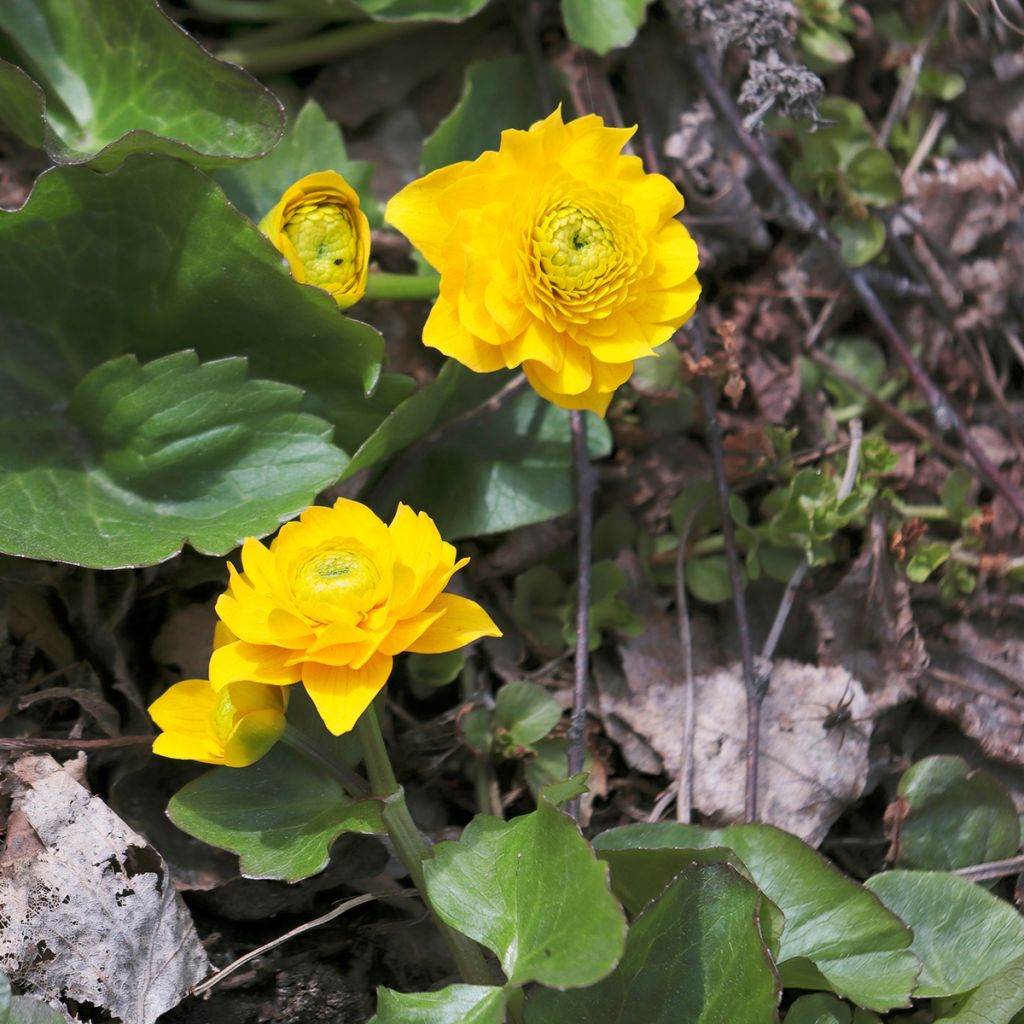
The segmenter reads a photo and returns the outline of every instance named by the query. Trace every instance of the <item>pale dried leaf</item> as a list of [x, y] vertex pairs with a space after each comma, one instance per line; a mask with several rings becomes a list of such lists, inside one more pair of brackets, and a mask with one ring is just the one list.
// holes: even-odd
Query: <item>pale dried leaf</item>
[[177, 1003], [210, 969], [189, 914], [170, 882], [166, 867], [157, 852], [48, 756], [26, 756], [14, 764], [13, 775], [17, 789], [12, 808], [12, 823], [17, 817], [34, 832], [41, 846], [14, 859], [6, 848], [0, 869], [0, 968], [26, 990], [52, 999], [57, 996], [106, 1008], [126, 1024], [149, 1024]]

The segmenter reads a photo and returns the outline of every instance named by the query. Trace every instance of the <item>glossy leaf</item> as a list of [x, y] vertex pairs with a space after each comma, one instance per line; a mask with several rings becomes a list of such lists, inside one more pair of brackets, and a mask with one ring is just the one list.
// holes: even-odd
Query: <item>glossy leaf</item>
[[340, 128], [335, 122], [329, 120], [315, 101], [309, 99], [295, 117], [290, 121], [280, 142], [273, 151], [261, 159], [216, 172], [214, 176], [233, 205], [257, 224], [277, 203], [286, 189], [301, 178], [316, 171], [333, 170], [341, 174], [359, 195], [361, 208], [375, 228], [381, 224], [381, 211], [372, 189], [373, 165], [367, 161], [349, 159]]
[[634, 38], [639, 27], [643, 24], [649, 0], [562, 0], [562, 9], [566, 30], [572, 41], [585, 48], [603, 55], [616, 48], [628, 45]]
[[1024, 957], [1014, 961], [989, 978], [967, 997], [955, 1013], [941, 1018], [943, 1024], [1018, 1024], [1024, 1011]]
[[[0, 410], [8, 470], [30, 471], [23, 452], [30, 439], [14, 435], [49, 410], [64, 410], [85, 374], [105, 361], [130, 353], [144, 363], [190, 346], [204, 362], [231, 355], [248, 357], [250, 376], [293, 384], [307, 391], [306, 408], [333, 420], [338, 445], [351, 451], [368, 429], [365, 390], [377, 380], [383, 339], [370, 327], [342, 317], [329, 294], [293, 281], [278, 253], [250, 222], [227, 204], [220, 189], [207, 177], [177, 160], [138, 156], [108, 176], [80, 168], [59, 168], [43, 174], [23, 209], [0, 217]], [[8, 551], [112, 566], [133, 560], [115, 550], [119, 526], [108, 523], [110, 548], [101, 557], [65, 551], [63, 538], [51, 534], [43, 517], [13, 523], [14, 508], [0, 513], [6, 523]], [[302, 503], [293, 496], [275, 508], [276, 522], [291, 515]], [[271, 476], [292, 477], [299, 467], [281, 464]], [[278, 491], [272, 477], [262, 485]], [[44, 432], [60, 421], [54, 414]], [[166, 493], [168, 502], [183, 496]]]
[[[501, 131], [508, 129], [524, 129], [552, 112], [544, 108], [529, 61], [524, 56], [514, 55], [488, 61], [476, 61], [467, 68], [462, 96], [456, 106], [424, 143], [421, 168], [426, 172], [463, 160], [473, 160], [486, 150], [499, 148]], [[548, 68], [549, 89], [552, 95], [560, 100], [565, 90], [561, 78]]]
[[283, 111], [276, 98], [242, 70], [214, 59], [150, 0], [111, 3], [106, 0], [32, 0], [0, 0], [0, 31], [6, 34], [17, 59], [41, 87], [31, 91], [11, 73], [0, 74], [0, 108], [11, 127], [32, 144], [43, 144], [55, 163], [88, 163], [96, 169], [112, 170], [133, 152], [161, 153], [182, 159], [207, 169], [261, 156], [275, 146], [282, 129]]
[[339, 477], [346, 456], [329, 442], [331, 425], [299, 411], [303, 392], [286, 384], [246, 379], [246, 361], [238, 358], [200, 364], [194, 352], [181, 352], [140, 366], [132, 355], [111, 360], [85, 375], [62, 413], [44, 406], [0, 411], [0, 462], [7, 468], [0, 480], [0, 551], [97, 567], [155, 564], [179, 550], [187, 540], [200, 552], [224, 555], [249, 535], [268, 533], [310, 503], [319, 491]]
[[878, 1019], [875, 1015], [858, 1008], [854, 1008], [830, 994], [819, 993], [800, 997], [793, 1002], [786, 1014], [783, 1024], [879, 1024]]
[[843, 258], [850, 266], [859, 267], [869, 262], [884, 249], [886, 235], [884, 225], [880, 219], [872, 215], [859, 216], [845, 212], [840, 212], [832, 217], [829, 223], [830, 229], [839, 240]]
[[614, 972], [595, 986], [564, 992], [541, 990], [532, 995], [527, 1005], [526, 1024], [631, 1024], [640, 1020], [647, 1024], [719, 1024], [772, 1024], [780, 990], [778, 980], [758, 928], [758, 909], [762, 897], [756, 887], [725, 863], [688, 866], [631, 925], [623, 958]]
[[916, 869], [949, 870], [1012, 857], [1020, 848], [1020, 825], [1013, 800], [999, 782], [984, 772], [972, 772], [965, 761], [957, 756], [927, 757], [903, 774], [896, 794], [905, 809], [900, 825], [897, 858], [898, 866]]
[[489, 0], [283, 0], [283, 4], [297, 15], [320, 18], [346, 18], [359, 13], [371, 16], [374, 20], [393, 21], [413, 20], [426, 21], [460, 22], [479, 12]]
[[400, 993], [384, 987], [379, 987], [377, 1012], [369, 1024], [503, 1024], [506, 994], [502, 989], [490, 986], [455, 984], [434, 992]]
[[700, 600], [712, 604], [722, 603], [730, 599], [732, 595], [731, 579], [727, 560], [724, 555], [711, 555], [703, 557], [693, 557], [686, 560], [684, 571], [687, 587], [692, 594]]
[[781, 911], [786, 919], [777, 962], [787, 986], [831, 990], [869, 1009], [884, 1010], [908, 1004], [920, 964], [909, 948], [912, 938], [910, 930], [871, 893], [844, 876], [826, 860], [795, 837], [766, 825], [740, 825], [714, 830], [691, 825], [664, 823], [621, 827], [599, 835], [593, 843], [601, 855], [610, 850], [729, 847], [737, 853], [756, 884]]
[[1013, 961], [1024, 956], [1024, 919], [1011, 904], [999, 899], [977, 884], [959, 876], [945, 872], [895, 870], [874, 876], [865, 885], [891, 910], [910, 926], [914, 934], [912, 949], [924, 964], [914, 995], [920, 997], [934, 997], [954, 995], [969, 991]]
[[[568, 412], [548, 403], [529, 390], [507, 401], [496, 410], [460, 424], [452, 422], [458, 415], [476, 407], [509, 380], [507, 374], [478, 374], [450, 362], [432, 383], [400, 405], [358, 452], [349, 467], [363, 468], [427, 435], [432, 441], [400, 461], [371, 491], [374, 506], [391, 511], [399, 500], [431, 514], [443, 535], [450, 540], [509, 530], [567, 513], [573, 506]], [[588, 448], [592, 457], [602, 457], [610, 451], [610, 436], [606, 423], [595, 416], [587, 416]]]
[[375, 801], [351, 802], [339, 783], [297, 753], [279, 744], [257, 763], [243, 769], [218, 767], [185, 786], [170, 801], [167, 812], [173, 824], [199, 840], [239, 855], [242, 872], [248, 877], [277, 879], [292, 882], [314, 875], [327, 866], [331, 843], [344, 832], [384, 833], [380, 804]]
[[608, 887], [606, 866], [598, 862], [575, 823], [542, 796], [537, 811], [507, 822], [481, 815], [471, 821], [458, 842], [443, 842], [434, 848], [434, 857], [424, 864], [428, 894], [437, 914], [447, 923], [493, 951], [510, 982], [518, 986], [533, 980], [561, 988], [588, 985], [607, 975], [621, 957], [625, 936], [625, 919]]

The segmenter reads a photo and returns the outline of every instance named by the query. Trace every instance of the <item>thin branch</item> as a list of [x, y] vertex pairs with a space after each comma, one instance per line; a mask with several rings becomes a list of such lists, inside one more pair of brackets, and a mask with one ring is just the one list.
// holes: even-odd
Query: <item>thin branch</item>
[[100, 739], [72, 739], [39, 737], [23, 738], [0, 737], [0, 749], [19, 751], [51, 750], [56, 751], [99, 750], [146, 745], [153, 743], [156, 735], [130, 735]]
[[1001, 878], [1017, 874], [1024, 873], [1024, 855], [1019, 855], [1008, 859], [984, 863], [956, 869], [952, 873], [965, 877], [976, 882], [995, 880]]
[[915, 386], [928, 403], [933, 418], [940, 432], [955, 431], [979, 472], [993, 488], [1001, 493], [1020, 517], [1024, 520], [1024, 495], [992, 462], [972, 435], [962, 418], [916, 358], [863, 273], [846, 263], [835, 240], [818, 214], [798, 192], [760, 142], [743, 130], [742, 117], [733, 99], [723, 85], [705, 53], [687, 43], [686, 48], [692, 66], [709, 100], [731, 129], [741, 147], [784, 201], [793, 220], [803, 230], [817, 238], [888, 344], [908, 370]]
[[[594, 472], [589, 460], [584, 413], [574, 409], [570, 414], [570, 423], [575, 485], [578, 514], [578, 557], [577, 564], [578, 586], [573, 702], [570, 724], [567, 736], [568, 752], [568, 774], [572, 776], [582, 771], [585, 759], [585, 740], [589, 674], [589, 621], [593, 516], [593, 502], [595, 487]], [[568, 812], [575, 820], [579, 819], [580, 806], [577, 798], [567, 805]]]
[[249, 962], [289, 940], [332, 921], [348, 911], [381, 898], [375, 894], [364, 894], [345, 901], [326, 914], [299, 926], [242, 956], [195, 987], [192, 991], [193, 996], [203, 995], [230, 975]]
[[[746, 692], [747, 731], [745, 798], [745, 821], [755, 821], [757, 816], [757, 796], [761, 708], [765, 693], [765, 686], [761, 679], [755, 676], [751, 636], [741, 568], [730, 507], [730, 489], [726, 474], [721, 425], [718, 418], [714, 391], [709, 377], [700, 376], [699, 386], [722, 521], [722, 527], [739, 637], [741, 662]], [[694, 355], [698, 361], [706, 354], [703, 318], [695, 318], [691, 336]]]
[[890, 135], [909, 105], [923, 67], [926, 53], [945, 19], [947, 11], [946, 5], [940, 3], [939, 8], [928, 27], [924, 36], [913, 52], [905, 74], [896, 91], [885, 117], [878, 135], [878, 146], [884, 149], [887, 145]]
[[[761, 654], [761, 659], [770, 666], [787, 620], [794, 604], [796, 595], [809, 569], [809, 563], [804, 558], [797, 566], [787, 584]], [[861, 421], [853, 418], [849, 425], [850, 442], [848, 456], [843, 478], [837, 493], [837, 497], [840, 502], [850, 495], [856, 480], [859, 462], [859, 453], [863, 434]], [[769, 666], [766, 671], [772, 671]]]

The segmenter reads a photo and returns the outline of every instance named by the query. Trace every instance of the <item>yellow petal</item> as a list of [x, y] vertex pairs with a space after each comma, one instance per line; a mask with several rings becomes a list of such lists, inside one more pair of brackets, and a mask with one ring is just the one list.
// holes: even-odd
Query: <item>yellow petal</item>
[[213, 653], [210, 663], [210, 681], [215, 690], [236, 682], [250, 681], [273, 685], [286, 685], [299, 681], [301, 674], [299, 667], [287, 665], [288, 659], [293, 655], [293, 651], [276, 647], [248, 644], [241, 640], [218, 648]]
[[223, 763], [230, 767], [244, 767], [252, 764], [266, 754], [281, 736], [286, 725], [286, 719], [280, 710], [260, 710], [245, 714], [238, 722], [224, 746]]
[[148, 712], [159, 728], [167, 732], [201, 735], [208, 733], [208, 719], [217, 702], [216, 692], [208, 680], [191, 679], [176, 683], [148, 707]]
[[[614, 390], [600, 390], [596, 387], [592, 387], [586, 391], [575, 395], [565, 395], [548, 389], [535, 371], [539, 364], [527, 361], [523, 366], [523, 371], [534, 390], [543, 398], [562, 408], [591, 411], [604, 418]], [[605, 368], [607, 364], [595, 363], [595, 369]], [[632, 364], [626, 364], [630, 371]]]
[[152, 747], [154, 753], [171, 759], [192, 760], [213, 765], [224, 764], [224, 750], [211, 736], [202, 737], [190, 734], [164, 732], [154, 739]]
[[423, 634], [405, 649], [415, 653], [443, 653], [460, 648], [483, 636], [502, 636], [501, 632], [483, 609], [475, 602], [454, 594], [442, 593], [428, 607], [427, 612], [443, 612], [440, 618], [426, 629]]
[[499, 346], [489, 344], [473, 335], [460, 321], [455, 306], [442, 294], [433, 307], [423, 330], [423, 342], [477, 372], [491, 372], [506, 367]]
[[396, 655], [409, 649], [411, 645], [420, 639], [429, 627], [445, 614], [444, 610], [431, 610], [399, 622], [395, 625], [388, 636], [380, 644], [378, 649], [382, 654]]
[[404, 234], [436, 269], [440, 270], [445, 260], [445, 242], [452, 227], [442, 212], [439, 202], [440, 195], [463, 175], [472, 164], [468, 161], [463, 161], [435, 171], [409, 184], [391, 199], [385, 208], [384, 219]]
[[303, 677], [305, 687], [329, 731], [336, 735], [350, 731], [390, 676], [393, 658], [377, 653], [359, 670], [343, 667], [330, 667], [311, 663], [306, 665]]

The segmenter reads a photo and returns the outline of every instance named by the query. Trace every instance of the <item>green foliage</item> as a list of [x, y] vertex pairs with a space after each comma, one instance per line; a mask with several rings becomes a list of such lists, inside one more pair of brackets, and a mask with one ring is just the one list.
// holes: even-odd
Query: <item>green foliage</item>
[[384, 987], [379, 987], [377, 1012], [369, 1024], [503, 1024], [506, 993], [498, 987], [456, 984], [434, 992], [403, 994]]
[[793, 1002], [786, 1014], [783, 1024], [878, 1024], [879, 1019], [872, 1013], [853, 1007], [829, 994], [820, 993], [811, 995], [802, 996]]
[[494, 715], [498, 748], [506, 747], [516, 751], [526, 747], [547, 736], [561, 718], [561, 709], [547, 691], [537, 684], [526, 682], [513, 682], [502, 686], [496, 697]]
[[10, 983], [4, 974], [0, 971], [0, 1024], [66, 1024], [67, 1019], [62, 1012], [52, 1009], [41, 1000], [33, 996], [14, 996], [11, 991]]
[[466, 658], [464, 650], [457, 650], [440, 654], [409, 654], [404, 662], [411, 681], [418, 690], [417, 695], [425, 696], [433, 689], [447, 685], [455, 681], [463, 670]]
[[683, 869], [631, 925], [623, 957], [615, 971], [592, 987], [564, 992], [540, 990], [531, 997], [527, 1006], [526, 1024], [624, 1024], [638, 1020], [650, 1024], [670, 1024], [674, 1022], [756, 1024], [772, 1018], [778, 1000], [779, 986], [773, 963], [760, 935], [758, 914], [762, 896], [755, 887], [726, 863], [693, 864]]
[[[1, 546], [9, 552], [107, 567], [158, 561], [177, 550], [189, 535], [206, 551], [225, 552], [247, 532], [269, 532], [341, 473], [345, 458], [330, 445], [324, 424], [299, 412], [299, 386], [314, 390], [305, 408], [333, 414], [336, 441], [344, 448], [360, 440], [365, 428], [364, 392], [379, 374], [382, 343], [375, 330], [340, 316], [328, 294], [294, 283], [274, 249], [206, 177], [177, 160], [139, 156], [107, 176], [81, 168], [58, 168], [42, 176], [22, 210], [0, 215], [0, 321], [5, 341], [0, 353], [0, 450], [7, 474], [0, 490]], [[142, 371], [129, 361], [113, 363], [86, 384], [88, 372], [130, 352], [146, 363], [180, 351], [185, 340], [205, 362], [227, 356], [248, 356], [250, 375], [281, 383], [242, 383], [238, 361], [198, 372], [190, 355]], [[149, 386], [130, 401], [122, 392], [171, 366], [192, 378]], [[116, 417], [99, 410], [88, 394], [102, 384], [120, 404]], [[26, 501], [65, 516], [62, 522], [26, 514]], [[190, 416], [175, 423], [174, 404], [182, 401]], [[125, 433], [146, 422], [145, 435], [136, 440]], [[201, 384], [207, 399], [185, 393]], [[244, 505], [237, 503], [238, 487], [252, 499]], [[214, 405], [229, 393], [235, 396], [220, 410]], [[250, 479], [257, 466], [263, 467], [258, 486]], [[210, 493], [196, 493], [201, 480]]]
[[221, 185], [232, 204], [257, 224], [276, 204], [289, 186], [308, 174], [325, 170], [334, 170], [343, 176], [359, 195], [361, 208], [374, 228], [382, 224], [382, 212], [372, 190], [373, 165], [367, 161], [349, 159], [341, 132], [337, 124], [329, 120], [315, 100], [309, 100], [289, 122], [281, 141], [274, 150], [261, 159], [217, 172], [213, 175]]
[[1012, 857], [1021, 845], [1021, 832], [1015, 805], [1007, 792], [995, 779], [983, 772], [972, 772], [960, 757], [938, 756], [924, 759], [905, 772], [900, 780], [897, 795], [902, 811], [896, 860], [897, 866], [915, 869], [949, 870]]
[[846, 9], [846, 0], [797, 0], [796, 6], [800, 17], [800, 25], [797, 40], [803, 60], [810, 69], [820, 74], [827, 74], [852, 59], [853, 49], [846, 37], [855, 27], [853, 20]]
[[368, 15], [375, 20], [386, 21], [427, 21], [460, 22], [480, 11], [488, 0], [280, 0], [293, 14], [313, 18], [341, 18], [356, 15]]
[[100, 0], [39, 0], [29, 5], [13, 0], [1, 0], [0, 28], [30, 78], [7, 65], [0, 76], [0, 116], [31, 145], [43, 146], [54, 163], [87, 163], [95, 169], [111, 170], [132, 153], [166, 154], [207, 169], [261, 156], [274, 147], [281, 133], [283, 112], [275, 97], [237, 67], [216, 61], [149, 0], [113, 4]]
[[1020, 1015], [1024, 1010], [1024, 958], [1019, 958], [991, 976], [979, 986], [964, 1000], [955, 1013], [941, 1018], [944, 1024], [1020, 1024]]
[[435, 911], [444, 921], [494, 952], [511, 985], [535, 981], [561, 988], [589, 985], [609, 974], [623, 953], [626, 926], [620, 908], [608, 889], [607, 868], [597, 860], [575, 824], [542, 796], [536, 811], [508, 822], [479, 815], [466, 828], [458, 842], [440, 843], [424, 866], [428, 894]]
[[844, 258], [853, 266], [861, 266], [873, 259], [884, 247], [885, 229], [880, 219], [870, 212], [869, 206], [885, 207], [897, 202], [901, 194], [900, 180], [891, 155], [876, 145], [863, 112], [856, 104], [844, 98], [830, 97], [818, 104], [819, 116], [829, 124], [825, 127], [798, 125], [795, 129], [801, 148], [801, 156], [791, 168], [794, 184], [808, 193], [816, 193], [822, 201], [835, 200], [838, 206], [830, 221], [830, 228], [840, 241]]
[[[514, 55], [492, 60], [474, 62], [467, 68], [462, 96], [458, 103], [424, 143], [421, 168], [426, 172], [463, 160], [473, 160], [486, 150], [498, 149], [501, 131], [509, 129], [525, 129], [552, 112], [544, 108], [530, 63], [525, 57]], [[565, 97], [565, 83], [552, 69], [545, 72], [548, 77], [549, 90], [558, 102]]]
[[626, 46], [633, 41], [638, 30], [645, 20], [647, 7], [651, 0], [562, 0], [562, 9], [566, 30], [571, 40], [582, 47], [603, 55], [616, 48]]
[[236, 853], [246, 877], [278, 879], [294, 882], [318, 873], [327, 866], [331, 843], [344, 832], [383, 833], [380, 803], [370, 800], [356, 803], [349, 799], [338, 781], [290, 749], [278, 744], [263, 758], [247, 768], [218, 767], [183, 787], [170, 801], [167, 812], [172, 822], [185, 832], [211, 845]]
[[832, 991], [870, 1009], [881, 1011], [908, 1004], [920, 964], [908, 948], [913, 938], [909, 929], [865, 890], [838, 872], [830, 863], [794, 837], [770, 826], [740, 825], [714, 830], [686, 824], [624, 826], [599, 835], [594, 842], [599, 854], [614, 850], [641, 850], [729, 848], [738, 856], [756, 885], [781, 911], [785, 920], [777, 962], [783, 982], [788, 986]]
[[864, 884], [892, 911], [908, 924], [913, 932], [912, 950], [923, 964], [914, 993], [918, 997], [942, 997], [966, 993], [1024, 956], [1024, 917], [1010, 904], [992, 895], [979, 885], [959, 876], [945, 872], [893, 870], [873, 877]]
[[[593, 563], [591, 571], [591, 586], [588, 625], [588, 647], [592, 652], [600, 646], [603, 632], [607, 630], [630, 636], [636, 636], [643, 632], [644, 626], [643, 620], [633, 613], [627, 601], [620, 596], [626, 585], [626, 574], [610, 560]], [[578, 600], [577, 588], [575, 584], [569, 590], [569, 601], [565, 608], [562, 634], [565, 644], [569, 646], [575, 643]]]

